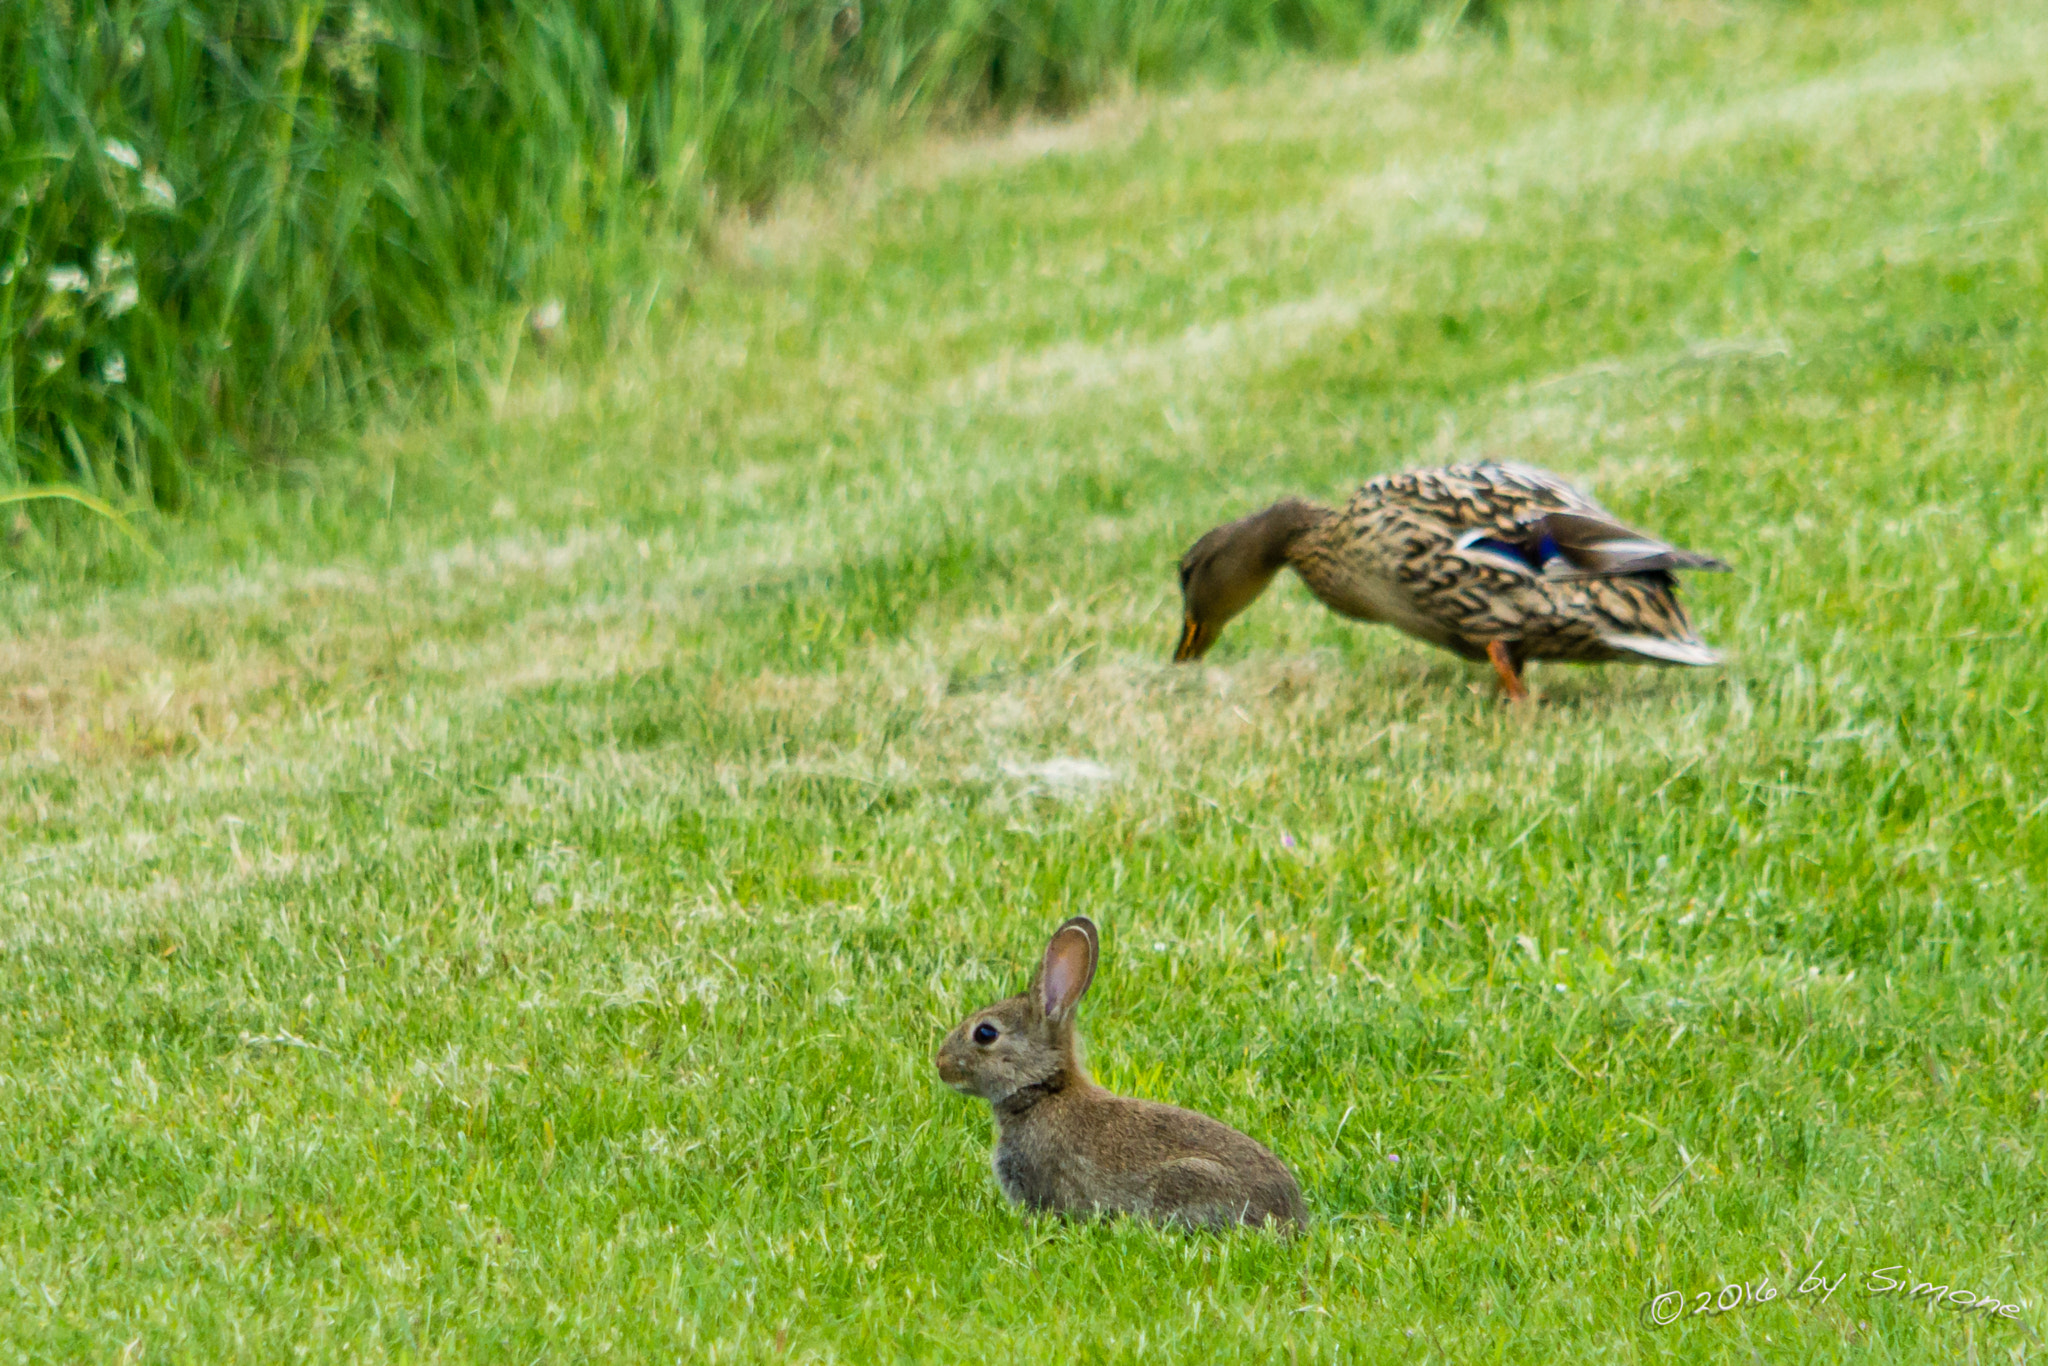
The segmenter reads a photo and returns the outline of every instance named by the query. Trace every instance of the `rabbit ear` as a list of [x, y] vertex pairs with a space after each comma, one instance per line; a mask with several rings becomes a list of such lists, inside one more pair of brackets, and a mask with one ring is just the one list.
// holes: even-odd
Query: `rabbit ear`
[[1068, 920], [1053, 935], [1046, 950], [1038, 978], [1038, 1002], [1047, 1019], [1058, 1022], [1068, 1019], [1092, 982], [1098, 959], [1098, 932], [1089, 918], [1076, 916]]

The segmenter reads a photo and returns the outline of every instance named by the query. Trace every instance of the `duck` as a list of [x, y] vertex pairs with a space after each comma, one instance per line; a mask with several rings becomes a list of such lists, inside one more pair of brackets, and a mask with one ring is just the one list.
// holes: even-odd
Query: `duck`
[[1184, 555], [1178, 567], [1185, 617], [1174, 660], [1183, 663], [1202, 659], [1228, 622], [1250, 606], [1283, 568], [1291, 568], [1325, 606], [1353, 620], [1385, 624], [1467, 659], [1491, 664], [1508, 699], [1527, 700], [1524, 667], [1533, 660], [1705, 667], [1722, 663], [1722, 655], [1700, 638], [1677, 596], [1676, 570], [1728, 571], [1722, 559], [1681, 548], [1627, 526], [1559, 475], [1514, 462], [1486, 462], [1390, 473], [1371, 479], [1340, 509], [1292, 497], [1205, 533]]

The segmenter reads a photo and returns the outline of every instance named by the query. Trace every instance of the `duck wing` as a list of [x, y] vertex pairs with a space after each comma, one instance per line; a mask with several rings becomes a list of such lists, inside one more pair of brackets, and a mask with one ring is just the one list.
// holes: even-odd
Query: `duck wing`
[[1527, 524], [1524, 539], [1534, 538], [1539, 548], [1548, 543], [1572, 567], [1567, 572], [1545, 566], [1545, 572], [1554, 577], [1601, 577], [1687, 569], [1726, 573], [1730, 567], [1716, 557], [1676, 547], [1607, 518], [1572, 512], [1549, 512]]
[[1466, 532], [1455, 541], [1456, 549], [1477, 553], [1552, 581], [1623, 576], [1653, 576], [1669, 583], [1671, 571], [1682, 569], [1725, 572], [1730, 566], [1713, 556], [1679, 548], [1604, 516], [1578, 511], [1551, 510], [1522, 519], [1511, 528], [1483, 527]]

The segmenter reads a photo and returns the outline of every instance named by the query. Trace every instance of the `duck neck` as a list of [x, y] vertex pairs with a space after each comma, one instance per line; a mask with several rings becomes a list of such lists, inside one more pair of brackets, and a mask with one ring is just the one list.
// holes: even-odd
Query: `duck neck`
[[1300, 499], [1286, 499], [1247, 519], [1244, 533], [1254, 546], [1263, 568], [1272, 573], [1288, 566], [1301, 569], [1314, 542], [1313, 533], [1330, 523], [1337, 515], [1334, 510]]

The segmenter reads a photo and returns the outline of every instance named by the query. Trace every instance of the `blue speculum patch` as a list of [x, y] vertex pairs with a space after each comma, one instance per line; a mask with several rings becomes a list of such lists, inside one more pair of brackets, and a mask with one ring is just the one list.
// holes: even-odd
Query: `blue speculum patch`
[[1525, 563], [1533, 570], [1540, 572], [1544, 564], [1560, 552], [1555, 541], [1547, 532], [1533, 553], [1527, 545], [1514, 543], [1491, 537], [1476, 538], [1468, 543], [1469, 548], [1488, 552]]

